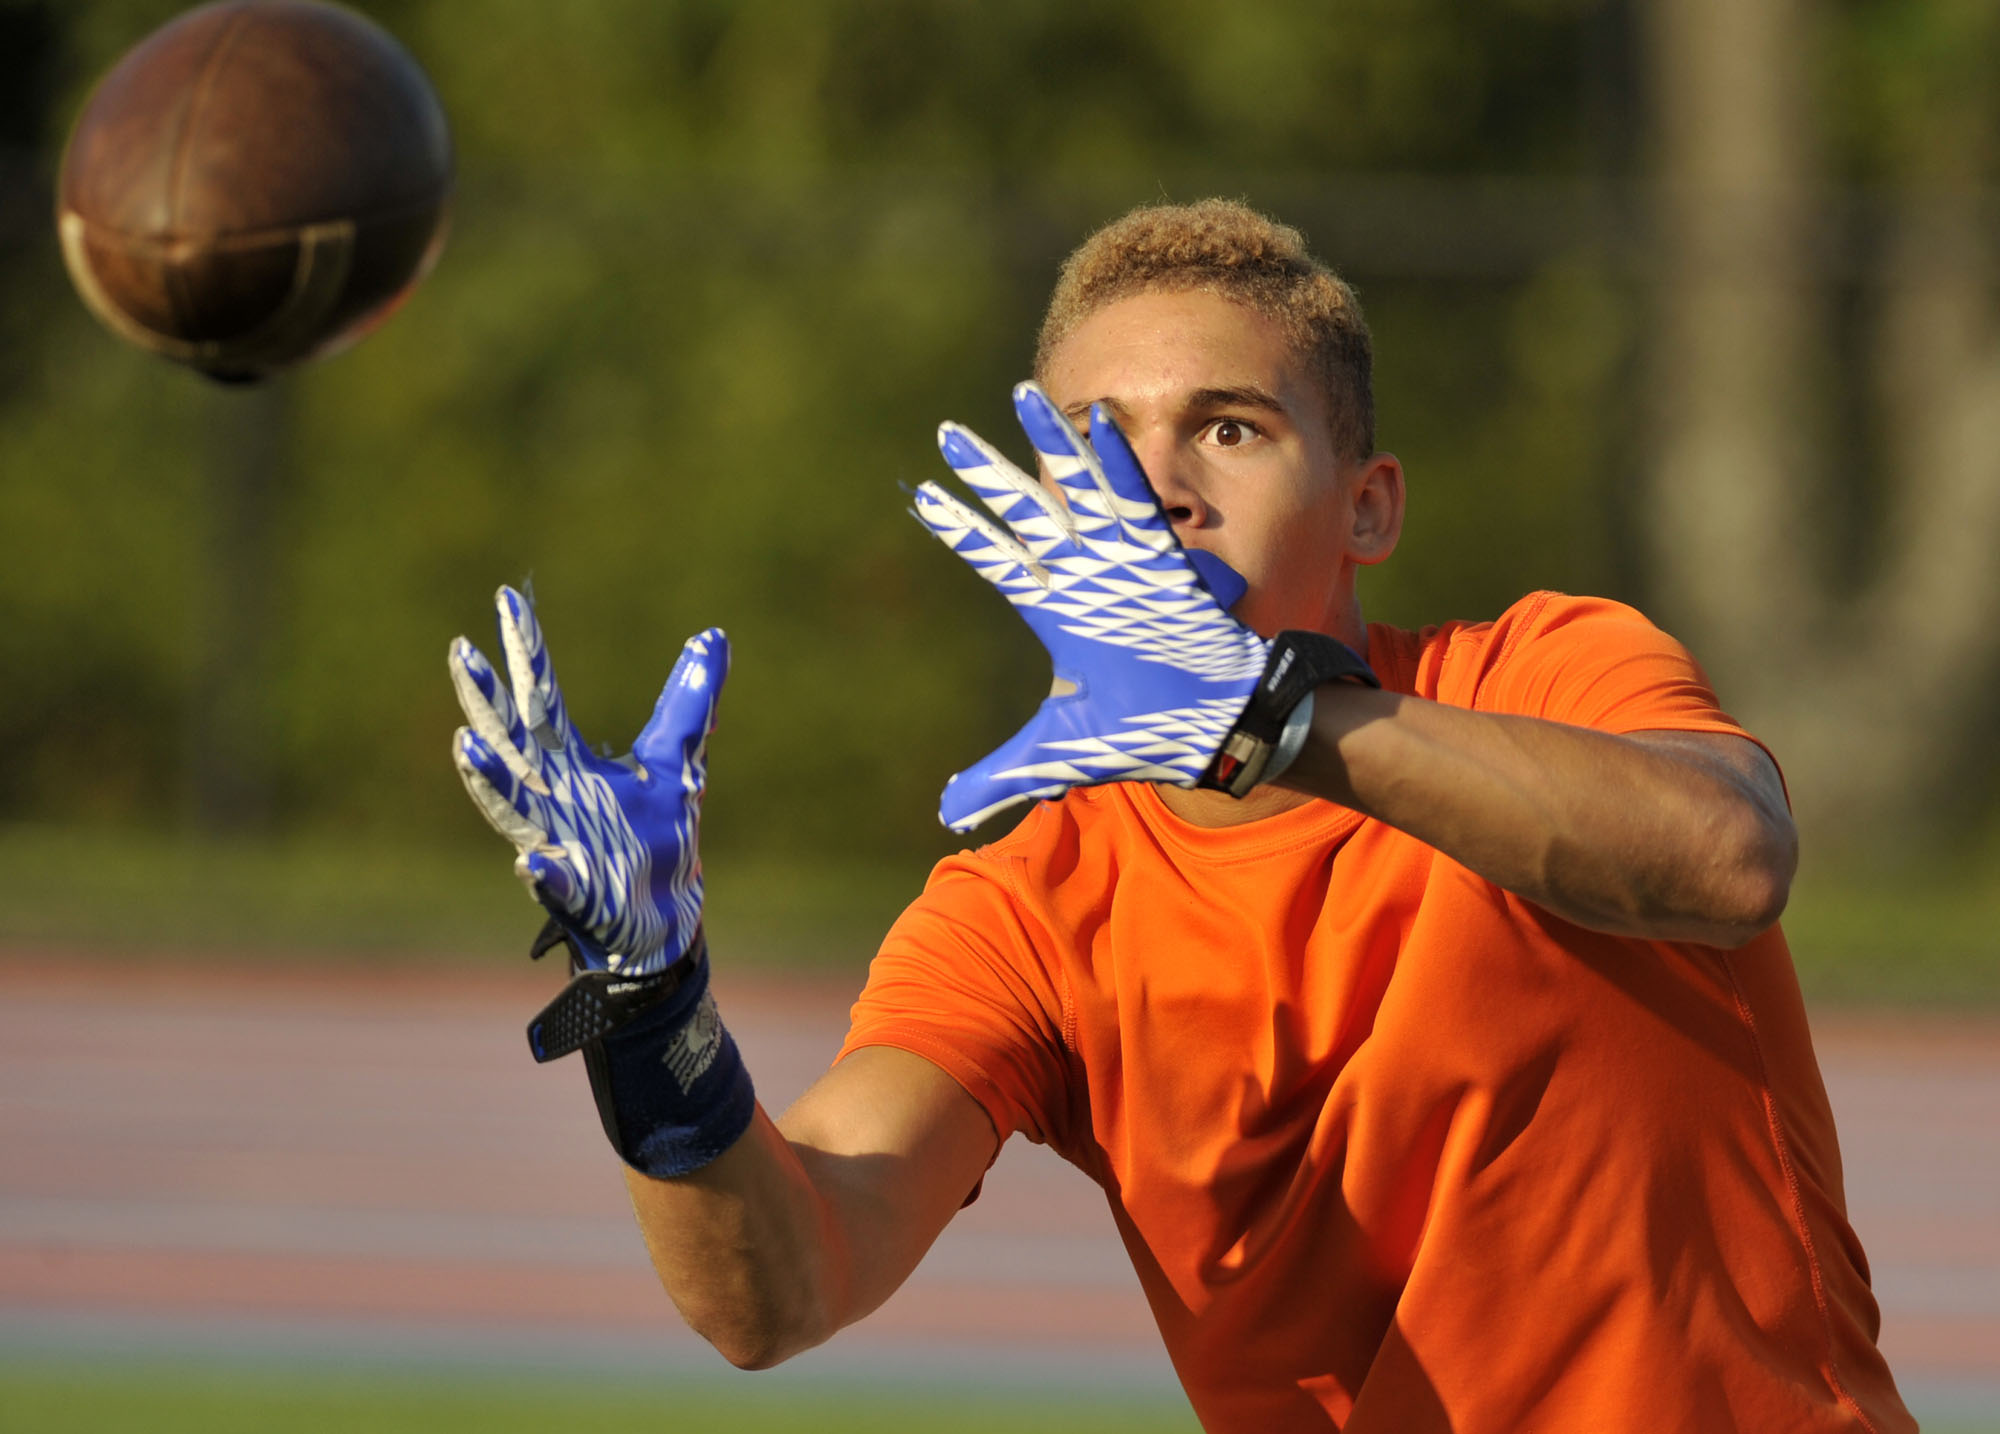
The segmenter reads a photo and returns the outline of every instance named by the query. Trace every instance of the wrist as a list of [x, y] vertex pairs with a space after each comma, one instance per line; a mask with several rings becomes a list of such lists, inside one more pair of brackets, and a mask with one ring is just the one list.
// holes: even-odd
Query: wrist
[[749, 1126], [755, 1111], [754, 1087], [735, 1042], [721, 1020], [709, 988], [709, 964], [703, 958], [673, 995], [585, 1047], [586, 1066], [607, 1137], [627, 1165], [654, 1177], [682, 1176], [707, 1165], [731, 1147]]
[[1257, 780], [1259, 784], [1275, 782], [1292, 766], [1302, 752], [1311, 731], [1314, 712], [1314, 692], [1308, 691], [1293, 709], [1272, 749], [1269, 759]]
[[1303, 749], [1312, 724], [1314, 690], [1335, 681], [1379, 688], [1379, 680], [1359, 655], [1335, 638], [1316, 632], [1293, 630], [1279, 633], [1270, 643], [1265, 669], [1239, 717], [1197, 784], [1241, 798], [1290, 767]]
[[529, 1045], [537, 1061], [546, 1062], [581, 1048], [603, 1130], [622, 1160], [642, 1173], [657, 1177], [685, 1175], [710, 1163], [739, 1140], [755, 1113], [755, 1090], [734, 1041], [722, 1023], [711, 994], [705, 937], [698, 926], [688, 950], [662, 971], [630, 976], [586, 965], [590, 950], [579, 944], [574, 926], [557, 918], [544, 928], [531, 953], [538, 957], [559, 944], [570, 949], [572, 980], [528, 1026]]
[[[1382, 761], [1382, 745], [1378, 738], [1388, 720], [1411, 699], [1402, 694], [1372, 689], [1353, 683], [1331, 682], [1315, 691], [1308, 732], [1299, 754], [1274, 785], [1377, 815], [1361, 798], [1354, 783], [1364, 770], [1378, 770]], [[1412, 758], [1403, 753], [1393, 760], [1406, 765]]]

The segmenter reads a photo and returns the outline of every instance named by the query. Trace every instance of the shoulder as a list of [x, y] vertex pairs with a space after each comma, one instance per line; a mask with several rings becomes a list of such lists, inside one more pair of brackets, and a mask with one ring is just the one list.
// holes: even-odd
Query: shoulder
[[1387, 682], [1401, 690], [1444, 700], [1437, 689], [1450, 683], [1472, 680], [1516, 659], [1526, 650], [1555, 638], [1574, 643], [1650, 646], [1674, 642], [1637, 608], [1611, 599], [1538, 590], [1523, 597], [1489, 621], [1451, 620], [1413, 631], [1375, 623], [1369, 624], [1370, 660]]
[[1414, 632], [1371, 626], [1371, 658], [1380, 650], [1384, 680], [1401, 691], [1466, 708], [1537, 716], [1615, 730], [1649, 726], [1737, 731], [1736, 724], [1721, 713], [1709, 679], [1686, 648], [1634, 606], [1604, 598], [1535, 591], [1489, 622], [1448, 622]]
[[1043, 874], [1079, 846], [1077, 805], [1067, 797], [1036, 805], [1011, 832], [986, 845], [950, 854], [935, 865], [923, 890], [890, 927], [871, 965], [866, 985], [855, 1005], [843, 1055], [866, 1046], [891, 1046], [919, 1055], [950, 1075], [983, 1106], [1000, 1135], [1022, 1130], [1038, 1141], [1059, 1143], [1069, 1126], [1068, 1061], [1064, 1037], [1071, 1011], [1064, 943], [1052, 925]]

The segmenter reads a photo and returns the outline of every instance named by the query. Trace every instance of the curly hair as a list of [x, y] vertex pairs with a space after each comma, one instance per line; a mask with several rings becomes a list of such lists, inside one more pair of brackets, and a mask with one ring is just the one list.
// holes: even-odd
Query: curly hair
[[1117, 300], [1146, 291], [1202, 291], [1228, 298], [1277, 323], [1326, 395], [1333, 437], [1343, 457], [1367, 458], [1375, 450], [1371, 339], [1353, 289], [1308, 252], [1302, 234], [1236, 201], [1212, 198], [1190, 204], [1141, 206], [1095, 232], [1065, 260], [1038, 335], [1034, 372], [1043, 376], [1055, 348], [1091, 314]]

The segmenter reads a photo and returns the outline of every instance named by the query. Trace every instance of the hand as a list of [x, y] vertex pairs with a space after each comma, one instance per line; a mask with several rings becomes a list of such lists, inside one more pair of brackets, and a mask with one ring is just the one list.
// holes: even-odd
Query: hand
[[521, 594], [505, 586], [496, 595], [500, 638], [512, 691], [466, 638], [455, 639], [450, 652], [451, 676], [468, 724], [454, 735], [454, 760], [468, 791], [491, 825], [517, 847], [516, 874], [579, 942], [586, 965], [631, 975], [649, 975], [670, 965], [691, 947], [701, 930], [703, 886], [698, 853], [699, 810], [705, 787], [706, 743], [728, 666], [728, 641], [718, 628], [689, 638], [649, 720], [626, 757], [597, 756], [571, 727], [534, 610]]
[[932, 482], [915, 492], [915, 515], [1007, 597], [1049, 651], [1057, 680], [1055, 691], [1020, 732], [982, 761], [951, 779], [941, 801], [940, 817], [954, 830], [967, 830], [1011, 804], [1058, 794], [1074, 786], [1132, 779], [1195, 786], [1241, 714], [1264, 669], [1268, 644], [1228, 614], [1181, 546], [1123, 435], [1100, 409], [1093, 409], [1088, 443], [1036, 385], [1023, 383], [1014, 393], [1017, 416], [1062, 497], [1060, 501], [971, 432], [953, 423], [940, 428], [940, 445], [947, 462], [1010, 532]]

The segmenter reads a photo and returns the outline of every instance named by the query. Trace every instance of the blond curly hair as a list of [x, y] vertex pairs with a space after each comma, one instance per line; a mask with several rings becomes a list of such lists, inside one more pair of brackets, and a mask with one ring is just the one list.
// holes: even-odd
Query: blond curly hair
[[1371, 339], [1353, 289], [1308, 252], [1302, 234], [1236, 201], [1212, 198], [1185, 205], [1140, 206], [1092, 234], [1063, 264], [1038, 337], [1034, 372], [1044, 377], [1053, 351], [1079, 324], [1102, 307], [1133, 294], [1154, 290], [1211, 292], [1241, 304], [1277, 323], [1324, 391], [1334, 440], [1343, 457], [1363, 459], [1375, 451]]

